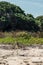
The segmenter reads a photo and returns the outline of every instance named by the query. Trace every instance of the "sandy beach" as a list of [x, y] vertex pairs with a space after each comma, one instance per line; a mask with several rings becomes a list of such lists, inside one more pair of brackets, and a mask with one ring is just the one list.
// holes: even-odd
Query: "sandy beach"
[[0, 45], [0, 65], [43, 65], [43, 47], [42, 49], [38, 47], [28, 47], [25, 49], [20, 49], [22, 48], [18, 49], [4, 49], [6, 48], [4, 47], [9, 48], [12, 46], [7, 47], [9, 46]]

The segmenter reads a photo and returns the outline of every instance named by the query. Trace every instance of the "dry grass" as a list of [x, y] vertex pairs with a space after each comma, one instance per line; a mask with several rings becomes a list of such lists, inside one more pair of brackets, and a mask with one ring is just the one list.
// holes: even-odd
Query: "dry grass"
[[0, 32], [0, 43], [7, 43], [5, 44], [9, 43], [13, 44], [12, 43], [14, 44], [16, 42], [22, 43], [27, 45], [28, 44], [43, 44], [43, 32], [39, 32], [35, 33], [36, 32], [31, 33], [33, 32], [21, 31], [14, 31], [16, 32], [13, 31], [11, 32]]

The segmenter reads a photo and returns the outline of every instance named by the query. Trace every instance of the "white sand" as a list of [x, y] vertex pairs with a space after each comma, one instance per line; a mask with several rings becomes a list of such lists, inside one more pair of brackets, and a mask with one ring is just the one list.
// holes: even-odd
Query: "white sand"
[[9, 50], [0, 48], [0, 65], [43, 65], [43, 49], [35, 48], [28, 47], [28, 49], [27, 50], [19, 49], [15, 49]]

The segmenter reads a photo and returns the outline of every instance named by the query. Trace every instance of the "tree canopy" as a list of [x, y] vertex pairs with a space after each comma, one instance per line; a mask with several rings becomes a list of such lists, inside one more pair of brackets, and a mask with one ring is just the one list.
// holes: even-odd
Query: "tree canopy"
[[38, 24], [40, 28], [40, 31], [43, 31], [43, 16], [38, 16], [37, 18], [36, 16], [36, 21]]
[[[43, 28], [43, 21], [43, 17], [38, 17], [40, 18], [36, 17], [38, 18], [34, 18], [32, 14], [28, 14], [26, 15], [22, 9], [20, 7], [10, 3], [9, 2], [1, 1], [0, 4], [0, 31], [10, 31], [14, 30], [12, 31], [18, 30], [22, 30], [31, 31], [35, 31], [35, 32], [40, 30], [40, 28]], [[41, 23], [41, 26], [39, 26], [39, 22], [37, 25], [37, 22], [40, 21]], [[42, 21], [42, 22], [41, 22], [41, 21]]]

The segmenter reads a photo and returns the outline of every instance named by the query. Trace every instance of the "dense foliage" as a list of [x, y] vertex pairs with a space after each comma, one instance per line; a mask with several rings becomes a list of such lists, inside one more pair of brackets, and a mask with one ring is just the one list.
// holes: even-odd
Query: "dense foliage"
[[[39, 20], [38, 17], [36, 19], [33, 17], [33, 15], [29, 14], [26, 15], [24, 12], [19, 6], [14, 5], [7, 2], [4, 2], [4, 1], [0, 2], [0, 31], [12, 31], [12, 30], [15, 31], [15, 30], [27, 30], [27, 31], [35, 31], [36, 32], [36, 31], [39, 31], [43, 29], [43, 17], [39, 17]], [[40, 22], [39, 21], [40, 21]], [[38, 22], [39, 22], [39, 23]]]
[[37, 18], [36, 16], [36, 21], [38, 24], [40, 28], [40, 31], [43, 31], [43, 16], [38, 16]]

